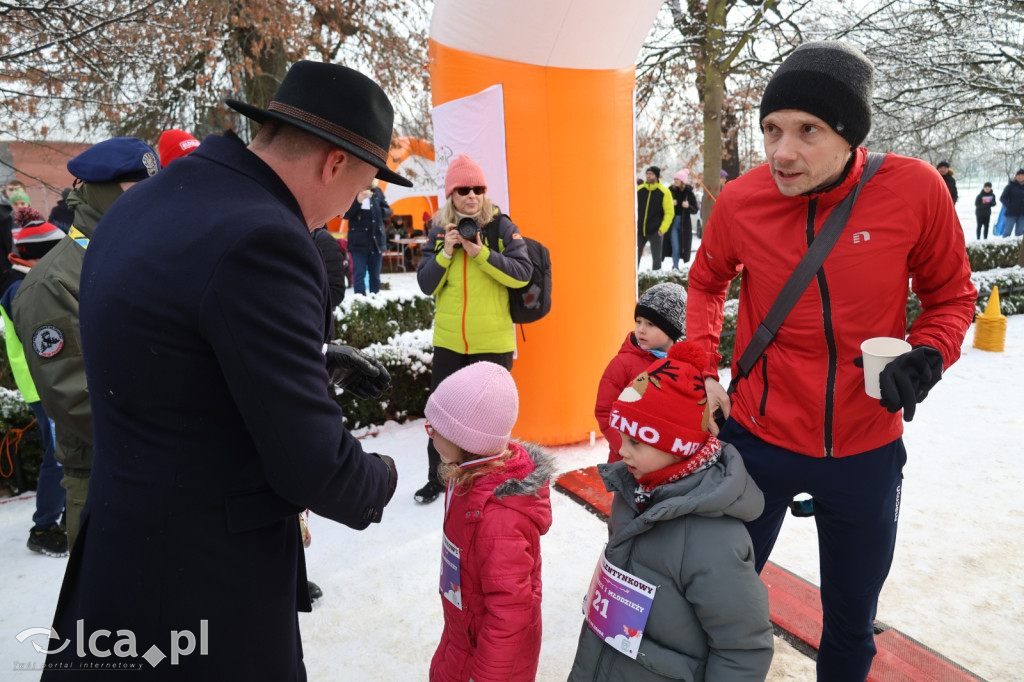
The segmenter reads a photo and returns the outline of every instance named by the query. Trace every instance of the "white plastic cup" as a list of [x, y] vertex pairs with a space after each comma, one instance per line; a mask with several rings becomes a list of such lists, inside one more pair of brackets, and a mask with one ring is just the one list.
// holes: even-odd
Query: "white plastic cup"
[[876, 337], [865, 340], [860, 347], [862, 352], [865, 386], [865, 390], [868, 396], [877, 399], [881, 398], [879, 379], [880, 374], [884, 367], [897, 357], [912, 350], [912, 346], [903, 339], [887, 337]]

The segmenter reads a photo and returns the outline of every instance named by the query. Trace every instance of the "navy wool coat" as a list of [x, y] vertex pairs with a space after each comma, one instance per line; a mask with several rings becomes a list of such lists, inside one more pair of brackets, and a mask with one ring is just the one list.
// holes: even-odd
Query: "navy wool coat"
[[[305, 680], [296, 609], [309, 607], [298, 515], [304, 508], [359, 530], [380, 519], [388, 488], [388, 470], [379, 458], [366, 453], [343, 425], [341, 410], [331, 397], [322, 346], [328, 337], [329, 298], [323, 263], [295, 200], [281, 179], [232, 133], [208, 137], [196, 151], [129, 190], [108, 210], [88, 246], [81, 281], [81, 333], [94, 421], [94, 465], [81, 530], [69, 561], [53, 624], [60, 638], [73, 642], [47, 662], [78, 664], [77, 621], [83, 620], [84, 640], [99, 630], [131, 630], [138, 658], [91, 657], [88, 643], [83, 647], [90, 662], [139, 662], [150, 679], [229, 680]], [[195, 637], [194, 651], [153, 665], [141, 658], [153, 646], [169, 657], [175, 630], [180, 650], [187, 649], [186, 630]], [[112, 651], [122, 636], [98, 637], [98, 648]]]

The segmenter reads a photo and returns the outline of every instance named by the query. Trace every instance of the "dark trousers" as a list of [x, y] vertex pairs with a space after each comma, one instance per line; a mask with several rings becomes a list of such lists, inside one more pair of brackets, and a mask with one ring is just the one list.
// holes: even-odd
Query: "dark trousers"
[[817, 680], [832, 682], [865, 682], [876, 650], [873, 639], [877, 600], [893, 560], [906, 452], [901, 439], [864, 453], [844, 458], [812, 458], [766, 443], [729, 419], [719, 438], [738, 447], [749, 473], [765, 495], [765, 508], [762, 516], [747, 525], [755, 551], [756, 569], [760, 572], [770, 556], [790, 503], [797, 494], [810, 493], [814, 500], [814, 519], [817, 527], [821, 581], [820, 594], [823, 612], [823, 629], [817, 661]]
[[984, 238], [987, 239], [988, 235], [990, 219], [990, 215], [985, 216], [977, 215], [977, 230], [976, 239], [980, 239]]
[[692, 239], [693, 235], [691, 214], [684, 212], [681, 216], [681, 223], [679, 236], [681, 257], [683, 262], [687, 263], [690, 261], [692, 249]]
[[46, 530], [57, 524], [64, 510], [65, 502], [65, 491], [61, 484], [63, 473], [62, 468], [55, 458], [55, 447], [52, 427], [40, 400], [28, 404], [34, 414], [43, 436], [44, 452], [39, 468], [37, 481], [36, 510], [33, 516], [33, 530]]
[[89, 481], [88, 475], [84, 477], [69, 474], [65, 469], [60, 483], [66, 493], [65, 500], [65, 515], [68, 549], [72, 551], [79, 532], [82, 514], [87, 500]]
[[637, 237], [637, 264], [639, 265], [644, 249], [645, 243], [649, 242], [652, 256], [652, 270], [660, 270], [662, 263], [662, 247], [663, 237], [656, 229], [650, 229], [647, 235], [643, 235], [639, 231]]
[[366, 275], [369, 270], [369, 281], [370, 293], [379, 293], [381, 281], [380, 277], [382, 265], [382, 256], [381, 252], [370, 253], [350, 252], [353, 265], [353, 287], [356, 294], [366, 294]]
[[[431, 394], [443, 380], [460, 369], [474, 363], [484, 361], [500, 365], [508, 370], [512, 370], [513, 360], [513, 352], [499, 353], [462, 354], [443, 348], [434, 346], [433, 354], [431, 384]], [[431, 440], [428, 440], [428, 473], [427, 480], [437, 480], [437, 470], [440, 463], [440, 457]]]

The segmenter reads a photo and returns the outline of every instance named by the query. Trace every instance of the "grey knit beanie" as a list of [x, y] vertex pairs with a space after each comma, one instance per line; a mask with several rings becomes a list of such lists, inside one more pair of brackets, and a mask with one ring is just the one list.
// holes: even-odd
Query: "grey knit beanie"
[[677, 341], [683, 337], [685, 329], [686, 291], [681, 285], [669, 282], [654, 285], [641, 295], [634, 312], [634, 317], [643, 317], [651, 321], [671, 339]]
[[874, 67], [861, 51], [846, 43], [838, 41], [822, 41], [802, 44], [784, 60], [767, 85], [760, 106], [760, 120], [775, 111], [793, 109], [807, 112], [822, 119], [855, 148], [863, 142], [871, 128], [871, 103]]

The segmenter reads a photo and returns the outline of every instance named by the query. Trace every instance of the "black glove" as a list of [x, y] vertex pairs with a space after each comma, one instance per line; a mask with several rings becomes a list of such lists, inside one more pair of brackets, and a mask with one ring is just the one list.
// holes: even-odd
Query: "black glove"
[[396, 490], [398, 477], [396, 466], [393, 459], [391, 457], [377, 453], [369, 453], [379, 458], [387, 465], [389, 472], [389, 489], [384, 503], [385, 507], [391, 500]]
[[930, 346], [918, 346], [909, 352], [901, 355], [885, 366], [879, 377], [881, 397], [880, 404], [893, 414], [902, 409], [904, 420], [908, 422], [913, 420], [917, 404], [924, 400], [933, 386], [941, 379], [943, 370], [943, 358], [940, 352]]
[[386, 369], [377, 361], [351, 346], [328, 345], [326, 351], [326, 365], [331, 383], [361, 399], [378, 397], [390, 384], [390, 376]]

